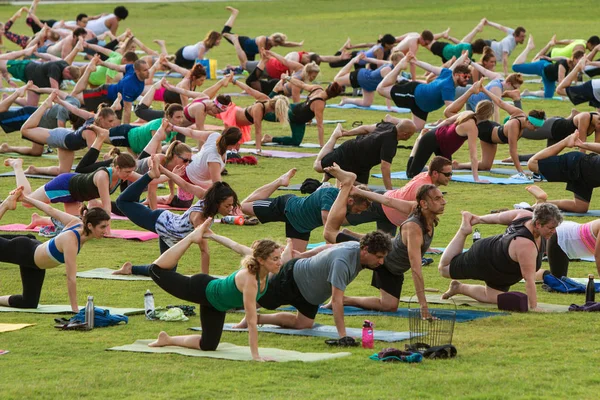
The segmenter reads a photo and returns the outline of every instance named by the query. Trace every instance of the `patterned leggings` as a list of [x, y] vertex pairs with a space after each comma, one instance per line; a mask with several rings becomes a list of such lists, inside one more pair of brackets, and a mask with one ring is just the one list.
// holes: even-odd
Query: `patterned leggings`
[[13, 24], [13, 21], [8, 20], [5, 24], [5, 28], [4, 26], [5, 31], [4, 34], [7, 39], [25, 49], [30, 39], [30, 36], [20, 35], [9, 31]]

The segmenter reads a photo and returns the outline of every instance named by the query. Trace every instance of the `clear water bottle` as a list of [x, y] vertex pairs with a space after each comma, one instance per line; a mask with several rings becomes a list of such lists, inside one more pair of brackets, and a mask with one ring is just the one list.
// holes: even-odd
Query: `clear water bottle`
[[474, 243], [480, 239], [481, 239], [481, 234], [478, 229], [479, 228], [475, 228], [472, 237], [473, 243]]
[[144, 296], [144, 300], [145, 314], [147, 319], [152, 320], [156, 318], [154, 318], [155, 310], [155, 306], [153, 294], [148, 288]]
[[589, 302], [595, 302], [595, 292], [594, 275], [589, 273], [588, 278], [588, 282], [586, 288], [586, 303]]
[[372, 349], [374, 346], [374, 333], [373, 329], [374, 325], [371, 321], [367, 320], [365, 320], [363, 325], [362, 334], [362, 347]]
[[221, 219], [221, 223], [226, 224], [244, 225], [244, 216], [240, 215], [234, 216], [229, 215], [227, 216], [223, 216]]
[[94, 300], [93, 296], [88, 296], [86, 305], [85, 310], [85, 323], [90, 330], [94, 328], [94, 314], [95, 316], [94, 305], [93, 300]]

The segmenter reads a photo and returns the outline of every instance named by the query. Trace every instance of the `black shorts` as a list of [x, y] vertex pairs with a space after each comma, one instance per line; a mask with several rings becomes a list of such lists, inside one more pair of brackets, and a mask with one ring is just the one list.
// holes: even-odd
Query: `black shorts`
[[174, 63], [179, 66], [187, 69], [191, 69], [195, 66], [196, 60], [189, 60], [183, 57], [183, 47], [182, 47], [176, 51]]
[[577, 86], [571, 86], [566, 88], [566, 92], [571, 102], [575, 105], [577, 105], [588, 102], [590, 106], [596, 108], [600, 108], [600, 102], [595, 98], [591, 81], [589, 81]]
[[458, 255], [452, 259], [449, 268], [449, 274], [452, 279], [471, 279], [484, 281], [487, 287], [504, 292], [508, 292], [511, 286], [519, 282], [521, 277], [513, 277], [509, 275], [501, 274], [494, 271], [489, 268], [484, 268], [479, 261], [476, 252], [469, 250]]
[[103, 85], [94, 89], [84, 90], [83, 93], [83, 100], [82, 106], [86, 111], [96, 112], [100, 104], [105, 103], [109, 106], [114, 102], [108, 99], [108, 85]]
[[581, 176], [580, 162], [586, 155], [580, 152], [571, 152], [557, 156], [550, 157], [538, 161], [539, 172], [545, 177], [548, 182], [567, 182], [566, 189], [574, 194], [578, 198], [589, 203], [591, 199], [594, 188], [587, 185]]
[[408, 108], [417, 117], [425, 121], [427, 121], [428, 113], [419, 108], [416, 103], [414, 94], [417, 86], [421, 84], [420, 82], [411, 81], [409, 82], [404, 82], [395, 84], [390, 91], [390, 98], [394, 101], [395, 105], [401, 108]]
[[[349, 163], [345, 162], [338, 151], [334, 150], [333, 152], [329, 153], [322, 158], [321, 163], [321, 167], [324, 168], [333, 166], [334, 163], [338, 164], [340, 168], [346, 171], [355, 173], [357, 177], [356, 182], [364, 184], [368, 184], [369, 179], [370, 175], [370, 169], [366, 171], [362, 170], [358, 170], [355, 163]], [[332, 175], [327, 174], [331, 179]]]
[[[346, 219], [350, 225], [358, 225], [371, 222], [376, 222], [378, 230], [382, 231], [392, 236], [396, 236], [396, 226], [389, 220], [384, 211], [381, 203], [373, 201], [367, 210], [357, 214], [347, 214]], [[384, 191], [374, 191], [380, 194], [386, 193]]]
[[290, 194], [279, 196], [279, 197], [253, 201], [253, 211], [255, 215], [261, 223], [278, 222], [285, 222], [286, 237], [308, 241], [310, 238], [310, 232], [307, 233], [299, 232], [294, 228], [285, 215], [285, 207], [289, 199], [296, 195]]
[[443, 49], [450, 43], [436, 41], [431, 45], [430, 50], [433, 54], [438, 56], [443, 59], [442, 60], [443, 62], [447, 62], [448, 60], [444, 58], [443, 53]]
[[109, 137], [110, 141], [113, 146], [122, 147], [130, 147], [130, 144], [128, 140], [128, 132], [132, 129], [136, 127], [133, 125], [127, 124], [123, 124], [109, 129]]
[[352, 88], [360, 88], [360, 85], [358, 81], [358, 76], [359, 70], [355, 70], [350, 73], [349, 76], [350, 83]]
[[308, 302], [302, 295], [293, 277], [293, 268], [297, 259], [292, 259], [284, 264], [281, 268], [279, 272], [270, 279], [268, 285], [266, 292], [258, 301], [260, 306], [273, 311], [282, 305], [292, 305], [303, 315], [311, 319], [315, 319], [320, 305], [314, 305]]
[[26, 106], [19, 109], [12, 111], [0, 112], [0, 126], [4, 131], [5, 133], [9, 133], [19, 131], [25, 122], [37, 109], [37, 107]]
[[384, 264], [373, 271], [371, 286], [384, 291], [389, 294], [398, 299], [400, 298], [402, 288], [404, 280], [404, 274], [397, 275], [393, 274], [388, 270]]

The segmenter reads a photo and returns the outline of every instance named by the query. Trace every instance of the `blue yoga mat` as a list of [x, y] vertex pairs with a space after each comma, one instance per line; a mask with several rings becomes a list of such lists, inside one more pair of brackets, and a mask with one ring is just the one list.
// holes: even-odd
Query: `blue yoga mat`
[[[494, 160], [493, 163], [495, 165], [513, 166], [515, 165], [511, 162], [507, 162], [500, 160]], [[521, 161], [520, 164], [522, 166], [527, 166], [527, 162], [525, 161]]]
[[589, 216], [600, 217], [600, 210], [589, 210], [585, 213], [579, 213], [563, 211], [562, 213], [564, 216], [577, 217], [584, 217]]
[[[432, 249], [442, 251], [442, 252], [445, 251], [446, 248], [444, 247], [432, 247]], [[425, 253], [428, 254], [437, 254], [439, 253], [427, 252]], [[463, 249], [463, 253], [467, 251], [469, 249]]]
[[[312, 329], [288, 329], [273, 325], [266, 325], [258, 326], [258, 331], [278, 334], [289, 335], [308, 336], [330, 338], [335, 339], [339, 338], [336, 326], [314, 324]], [[379, 341], [390, 342], [398, 342], [410, 339], [410, 332], [400, 332], [380, 330], [374, 329], [374, 339]], [[347, 335], [353, 337], [362, 337], [362, 329], [356, 328], [346, 328]], [[234, 329], [232, 323], [225, 323], [223, 329], [224, 331], [241, 332], [247, 332], [247, 329]], [[202, 331], [201, 327], [193, 327], [189, 330]]]
[[[501, 178], [484, 175], [479, 174], [479, 178], [487, 180], [492, 184], [532, 184], [534, 180], [524, 180], [508, 178]], [[467, 183], [475, 183], [479, 184], [479, 182], [474, 182], [473, 176], [471, 174], [467, 175], [459, 175], [457, 174], [452, 176], [451, 180], [453, 181]], [[407, 176], [405, 170], [400, 172], [395, 172], [391, 173], [391, 178], [393, 179], [410, 180]], [[372, 174], [372, 176], [378, 178], [382, 178], [382, 174]]]
[[565, 101], [565, 99], [564, 98], [559, 96], [555, 96], [551, 98], [546, 98], [534, 96], [522, 96], [521, 99], [534, 100], [550, 100], [561, 101]]
[[[516, 174], [519, 172], [515, 169], [501, 168], [492, 168], [488, 171], [483, 172], [487, 172], [500, 175], [506, 175], [511, 176]], [[470, 174], [472, 170], [462, 169], [458, 169], [460, 170], [455, 170], [452, 172], [457, 173]], [[529, 171], [525, 171], [526, 173], [531, 174]]]
[[[357, 307], [344, 306], [344, 316], [380, 316], [401, 317], [408, 318], [409, 314], [409, 308], [400, 308], [394, 312], [386, 312], [362, 309]], [[456, 310], [456, 322], [466, 322], [482, 318], [497, 316], [508, 315], [507, 313], [486, 311], [470, 310]], [[318, 314], [333, 315], [332, 309], [319, 308]], [[278, 308], [279, 311], [296, 311], [295, 307], [290, 306]], [[434, 308], [430, 308], [431, 311], [437, 310]], [[447, 311], [452, 309], [439, 309]]]
[[368, 107], [359, 106], [354, 104], [337, 105], [331, 104], [327, 104], [325, 108], [351, 109], [358, 109], [370, 111], [382, 111], [386, 112], [405, 113], [411, 113], [410, 109], [397, 107], [393, 106], [390, 110], [387, 106], [381, 105], [372, 105]]

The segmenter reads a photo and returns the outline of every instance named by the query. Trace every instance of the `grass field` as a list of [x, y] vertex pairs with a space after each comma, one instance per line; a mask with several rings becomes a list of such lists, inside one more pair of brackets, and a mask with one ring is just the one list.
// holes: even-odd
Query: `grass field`
[[[106, 348], [155, 337], [162, 329], [171, 334], [187, 334], [189, 327], [200, 325], [197, 316], [186, 323], [149, 322], [142, 316], [131, 316], [128, 325], [83, 332], [61, 332], [53, 328], [53, 315], [1, 313], [0, 323], [33, 323], [37, 326], [10, 333], [0, 333], [0, 348], [11, 352], [0, 357], [0, 399], [60, 398], [371, 398], [375, 399], [408, 398], [428, 399], [449, 398], [507, 399], [522, 398], [557, 398], [596, 399], [600, 379], [593, 372], [600, 359], [597, 343], [599, 325], [595, 314], [521, 314], [483, 319], [456, 325], [454, 340], [459, 356], [454, 360], [395, 365], [375, 363], [367, 358], [374, 351], [355, 348], [350, 357], [318, 363], [248, 363], [164, 355], [106, 352]], [[371, 41], [383, 33], [399, 34], [427, 29], [437, 32], [451, 26], [453, 36], [462, 37], [483, 17], [510, 26], [524, 25], [535, 37], [539, 49], [555, 32], [561, 38], [585, 38], [598, 33], [597, 22], [580, 11], [592, 14], [599, 9], [594, 1], [542, 1], [464, 2], [453, 0], [424, 2], [308, 1], [230, 2], [241, 11], [234, 30], [249, 37], [283, 30], [293, 41], [305, 40], [305, 49], [332, 55], [349, 36], [356, 42]], [[209, 29], [220, 30], [228, 15], [222, 2], [128, 4], [130, 15], [120, 29], [128, 27], [147, 44], [158, 37], [166, 40], [170, 52], [201, 39]], [[459, 225], [461, 209], [480, 214], [530, 199], [523, 185], [489, 186], [452, 183], [446, 189], [448, 204], [435, 233], [434, 246], [446, 246]], [[78, 303], [84, 304], [87, 295], [94, 295], [97, 304], [119, 307], [143, 307], [143, 293], [149, 288], [154, 292], [157, 306], [182, 303], [149, 282], [130, 282], [78, 279]], [[156, 241], [141, 243], [110, 239], [87, 243], [78, 260], [79, 269], [114, 268], [127, 260], [150, 262], [159, 254]], [[227, 180], [242, 198], [293, 166], [299, 168], [295, 184], [307, 177], [320, 178], [312, 169], [312, 159], [288, 160], [260, 158], [257, 166], [229, 166]], [[271, 224], [257, 227], [217, 226], [215, 231], [247, 245], [259, 237], [284, 241], [283, 225]], [[259, 346], [311, 352], [330, 351], [322, 339], [259, 334]], [[40, 18], [71, 19], [81, 11], [90, 15], [112, 10], [113, 5], [42, 5], [37, 8]], [[47, 271], [41, 304], [68, 304], [64, 268]], [[211, 243], [211, 274], [228, 274], [239, 267], [239, 256]], [[380, 121], [384, 113], [327, 109], [326, 119], [347, 119], [346, 128], [357, 119], [366, 124]], [[0, 264], [0, 294], [21, 293], [20, 278], [15, 265]], [[524, 101], [524, 109], [544, 109], [548, 116], [569, 114], [571, 103], [555, 101]], [[538, 301], [561, 304], [584, 303], [583, 295], [549, 294], [538, 288]], [[370, 285], [370, 274], [364, 271], [346, 291], [351, 295], [379, 295]], [[408, 319], [375, 317], [376, 329], [408, 331]], [[209, 54], [218, 60], [220, 67], [236, 61], [233, 47], [225, 42]], [[424, 269], [426, 286], [444, 290], [450, 281], [440, 277], [434, 264]], [[191, 248], [180, 264], [181, 273], [199, 272], [199, 251]], [[27, 222], [32, 211], [22, 208], [6, 214], [1, 224]], [[572, 263], [569, 274], [580, 278], [595, 270], [593, 263]], [[573, 196], [560, 184], [540, 184], [553, 198]], [[247, 334], [224, 333], [222, 341], [247, 346]], [[522, 152], [536, 152], [546, 143], [522, 140], [518, 145]], [[392, 169], [404, 171], [408, 150], [399, 150]], [[14, 188], [14, 180], [0, 178], [0, 196]], [[270, 134], [287, 133], [287, 128], [268, 123], [263, 129]], [[17, 7], [0, 6], [0, 20], [7, 20]], [[330, 81], [337, 72], [324, 65], [320, 81]], [[501, 232], [501, 227], [481, 226], [483, 237]], [[408, 274], [402, 295], [413, 295], [414, 288]], [[418, 57], [431, 63], [439, 60], [421, 48]], [[346, 317], [346, 326], [361, 327], [361, 317]], [[316, 127], [308, 127], [305, 141], [316, 142]], [[482, 38], [502, 38], [499, 32], [486, 28]], [[130, 222], [114, 221], [112, 227], [136, 229]], [[20, 20], [12, 30], [19, 33], [31, 32]], [[51, 160], [26, 158], [26, 162], [49, 166]], [[316, 322], [333, 325], [333, 318], [319, 315]], [[9, 143], [21, 142], [17, 132], [5, 137]], [[312, 242], [322, 241], [322, 229], [312, 233]], [[455, 157], [462, 160], [468, 158], [466, 146]], [[358, 232], [374, 230], [374, 224], [357, 227]], [[228, 314], [227, 322], [236, 322], [241, 314]], [[508, 148], [499, 148], [498, 158], [508, 156]], [[441, 117], [441, 109], [430, 116], [431, 122]], [[598, 198], [592, 200], [591, 209], [600, 208]], [[239, 104], [249, 104], [249, 99], [240, 97]], [[514, 59], [523, 48], [519, 46], [510, 59]], [[512, 288], [524, 292], [523, 283]], [[33, 180], [34, 188], [44, 181]], [[376, 343], [376, 349], [390, 346]], [[0, 173], [9, 170], [0, 165]]]

